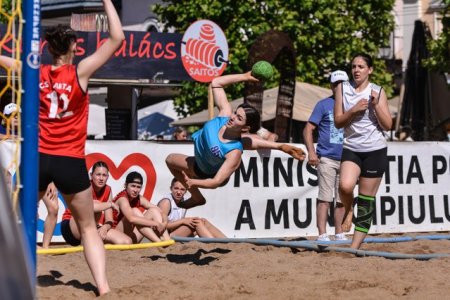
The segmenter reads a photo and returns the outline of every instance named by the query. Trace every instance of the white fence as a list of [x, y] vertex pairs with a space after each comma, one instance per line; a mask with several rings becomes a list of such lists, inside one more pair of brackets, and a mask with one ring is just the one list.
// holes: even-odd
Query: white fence
[[[199, 216], [207, 218], [222, 230], [228, 237], [251, 238], [317, 236], [315, 209], [317, 191], [317, 180], [316, 171], [304, 162], [297, 161], [278, 151], [245, 151], [241, 166], [230, 179], [226, 186], [213, 190], [202, 190], [207, 200], [206, 205], [189, 210], [187, 216]], [[384, 177], [377, 196], [376, 215], [370, 233], [418, 232], [450, 230], [450, 143], [442, 142], [392, 142], [388, 144], [389, 168]], [[173, 152], [193, 154], [193, 144], [165, 144], [137, 141], [88, 141], [86, 151], [89, 168], [96, 160], [103, 160], [108, 163], [111, 173], [108, 183], [116, 194], [122, 190], [126, 175], [133, 170], [141, 172], [144, 177], [143, 194], [155, 203], [169, 192], [169, 187], [172, 177], [165, 164], [167, 154]], [[42, 238], [43, 221], [46, 214], [45, 206], [41, 203], [39, 208], [38, 233], [38, 241]], [[53, 241], [62, 241], [58, 225]], [[3, 165], [5, 165], [7, 151], [0, 149]], [[64, 204], [61, 200], [59, 218], [63, 212]], [[328, 228], [330, 235], [334, 231], [330, 224]], [[5, 148], [7, 144], [1, 142], [0, 147]]]

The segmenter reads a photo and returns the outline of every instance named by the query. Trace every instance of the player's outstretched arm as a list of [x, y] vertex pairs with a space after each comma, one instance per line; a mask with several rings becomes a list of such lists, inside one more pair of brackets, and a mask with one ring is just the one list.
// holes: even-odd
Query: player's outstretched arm
[[269, 141], [262, 139], [256, 135], [252, 134], [243, 134], [242, 139], [243, 145], [245, 150], [271, 149], [279, 150], [285, 152], [293, 157], [298, 160], [304, 160], [306, 157], [306, 153], [300, 148], [287, 144], [280, 143]]
[[87, 87], [87, 83], [89, 79], [95, 71], [105, 64], [108, 60], [120, 46], [125, 38], [121, 23], [118, 15], [111, 0], [103, 0], [105, 12], [107, 16], [109, 29], [109, 36], [103, 44], [91, 55], [82, 60], [79, 64], [77, 70], [80, 82], [83, 87]]
[[232, 112], [232, 108], [230, 103], [228, 101], [224, 88], [229, 85], [240, 82], [250, 81], [257, 82], [257, 79], [251, 75], [251, 72], [240, 74], [234, 74], [221, 76], [214, 79], [211, 84], [214, 99], [215, 103], [219, 110], [219, 116], [231, 116]]
[[9, 68], [13, 70], [20, 71], [21, 69], [21, 61], [19, 60], [14, 59], [14, 58], [2, 55], [0, 55], [0, 65], [5, 68]]

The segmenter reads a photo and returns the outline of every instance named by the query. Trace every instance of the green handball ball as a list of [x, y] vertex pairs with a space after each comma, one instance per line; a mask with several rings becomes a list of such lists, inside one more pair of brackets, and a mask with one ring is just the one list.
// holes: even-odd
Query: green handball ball
[[263, 60], [255, 63], [252, 68], [252, 76], [260, 80], [270, 80], [272, 77], [274, 72], [273, 69], [272, 65], [268, 62]]

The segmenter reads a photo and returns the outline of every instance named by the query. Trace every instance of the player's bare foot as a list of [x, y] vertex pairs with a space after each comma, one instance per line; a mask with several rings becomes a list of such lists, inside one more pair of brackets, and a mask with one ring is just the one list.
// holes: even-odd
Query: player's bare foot
[[107, 289], [103, 289], [101, 292], [99, 288], [98, 291], [98, 296], [101, 297], [106, 297], [111, 294], [111, 292], [109, 288], [109, 286]]
[[344, 232], [348, 232], [350, 231], [352, 226], [353, 211], [352, 209], [345, 215], [344, 220], [342, 224], [342, 229]]

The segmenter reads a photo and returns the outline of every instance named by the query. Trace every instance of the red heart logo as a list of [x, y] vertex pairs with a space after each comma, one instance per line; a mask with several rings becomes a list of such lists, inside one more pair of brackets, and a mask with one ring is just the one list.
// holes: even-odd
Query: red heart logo
[[130, 167], [134, 166], [138, 166], [142, 168], [145, 172], [146, 178], [146, 184], [144, 188], [143, 196], [150, 201], [155, 187], [156, 181], [156, 172], [153, 165], [152, 161], [146, 156], [140, 153], [134, 153], [127, 156], [121, 162], [117, 168], [115, 164], [110, 158], [105, 155], [101, 153], [91, 153], [86, 156], [86, 162], [88, 170], [98, 161], [101, 160], [105, 162], [108, 165], [110, 173], [115, 180], [119, 179]]

